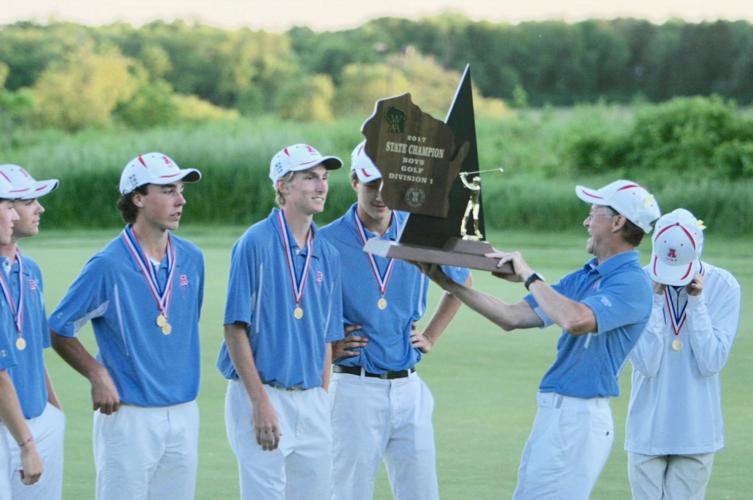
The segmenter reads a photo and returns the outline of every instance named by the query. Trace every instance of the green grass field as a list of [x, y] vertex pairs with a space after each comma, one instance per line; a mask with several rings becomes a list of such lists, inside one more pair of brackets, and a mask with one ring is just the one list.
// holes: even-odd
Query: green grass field
[[[426, 356], [418, 370], [432, 389], [436, 402], [435, 422], [441, 497], [452, 500], [483, 500], [509, 497], [514, 489], [519, 456], [530, 429], [535, 410], [534, 396], [541, 376], [552, 361], [558, 332], [554, 329], [505, 333], [468, 309], [462, 309], [434, 351]], [[200, 461], [197, 490], [198, 499], [230, 499], [238, 497], [236, 463], [225, 437], [223, 410], [226, 384], [213, 366], [222, 337], [222, 316], [230, 246], [244, 228], [205, 228], [185, 226], [179, 234], [193, 240], [204, 250], [207, 267], [205, 297], [202, 321], [202, 382], [199, 400], [201, 411]], [[753, 455], [753, 406], [750, 393], [750, 368], [753, 364], [753, 312], [744, 308], [741, 327], [729, 362], [723, 374], [723, 395], [727, 446], [717, 457], [707, 499], [740, 499], [753, 492], [753, 475], [749, 474]], [[49, 370], [68, 418], [64, 494], [65, 499], [86, 499], [94, 497], [94, 468], [91, 447], [91, 405], [88, 383], [50, 351], [47, 356]], [[48, 312], [53, 309], [88, 257], [118, 233], [114, 230], [62, 232], [45, 231], [37, 238], [23, 242], [23, 250], [39, 262], [45, 274], [45, 289]], [[502, 249], [521, 249], [532, 266], [552, 281], [580, 265], [588, 258], [584, 250], [585, 232], [551, 233], [499, 233], [489, 239]], [[622, 447], [630, 370], [629, 366], [622, 375], [622, 395], [612, 401], [617, 433], [611, 457], [599, 481], [593, 499], [629, 499], [625, 453]], [[753, 286], [752, 239], [721, 239], [713, 237], [706, 244], [706, 260], [730, 270], [742, 284], [744, 294]], [[522, 285], [503, 282], [477, 271], [474, 275], [475, 287], [514, 302], [523, 296]], [[392, 498], [383, 470], [377, 485], [376, 499]], [[80, 336], [92, 348], [93, 336], [88, 325]], [[430, 300], [434, 302], [439, 294], [434, 286]], [[643, 260], [647, 259], [648, 244], [644, 243]]]

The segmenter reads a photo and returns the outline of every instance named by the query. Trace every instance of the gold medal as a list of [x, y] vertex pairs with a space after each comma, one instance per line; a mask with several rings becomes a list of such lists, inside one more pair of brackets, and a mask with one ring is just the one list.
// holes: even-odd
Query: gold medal
[[385, 298], [383, 297], [382, 297], [378, 300], [377, 305], [377, 307], [381, 310], [385, 310], [387, 307], [387, 302]]
[[683, 344], [681, 340], [679, 339], [674, 339], [671, 344], [673, 350], [676, 351], [680, 351], [682, 348]]
[[22, 350], [21, 351], [25, 349], [27, 344], [24, 338], [22, 337], [18, 337], [15, 343], [16, 346], [18, 350]]
[[302, 308], [299, 306], [297, 306], [294, 310], [293, 315], [295, 319], [299, 320], [304, 316], [304, 312]]
[[165, 323], [161, 328], [163, 335], [168, 335], [172, 332], [172, 328], [170, 324], [166, 322]]
[[156, 319], [156, 323], [158, 327], [162, 328], [166, 325], [168, 324], [167, 319], [161, 312], [157, 317]]

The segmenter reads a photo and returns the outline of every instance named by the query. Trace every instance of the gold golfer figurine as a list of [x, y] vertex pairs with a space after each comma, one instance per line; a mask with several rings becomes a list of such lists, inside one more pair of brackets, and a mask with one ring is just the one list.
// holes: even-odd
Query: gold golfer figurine
[[[480, 230], [479, 218], [480, 204], [480, 195], [481, 187], [479, 174], [483, 172], [503, 172], [505, 171], [501, 168], [470, 172], [460, 172], [459, 176], [464, 186], [471, 191], [470, 195], [461, 224], [460, 233], [463, 240], [481, 241], [484, 237]], [[473, 229], [473, 234], [468, 234], [467, 225], [469, 217], [472, 219]], [[472, 174], [476, 176], [469, 183], [468, 176]]]

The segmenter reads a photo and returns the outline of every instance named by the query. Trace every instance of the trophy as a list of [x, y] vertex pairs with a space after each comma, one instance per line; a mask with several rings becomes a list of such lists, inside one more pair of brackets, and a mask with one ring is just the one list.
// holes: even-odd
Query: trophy
[[374, 238], [366, 242], [364, 251], [381, 256], [413, 261], [465, 267], [504, 273], [512, 273], [511, 264], [497, 268], [498, 259], [488, 258], [483, 255], [492, 251], [491, 245], [485, 241], [481, 180], [480, 173], [503, 169], [479, 170], [478, 163], [470, 70], [467, 65], [445, 122], [433, 118], [413, 103], [409, 93], [377, 101], [374, 112], [363, 124], [362, 133], [366, 138], [365, 151], [382, 173], [381, 193], [385, 204], [392, 209], [406, 211], [410, 214], [397, 242]]

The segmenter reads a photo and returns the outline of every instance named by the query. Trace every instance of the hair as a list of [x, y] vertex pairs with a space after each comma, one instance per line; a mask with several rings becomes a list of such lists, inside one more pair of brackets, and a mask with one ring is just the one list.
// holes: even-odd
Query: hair
[[148, 187], [149, 183], [138, 187], [129, 193], [121, 196], [118, 200], [116, 206], [119, 211], [121, 216], [126, 223], [132, 224], [136, 221], [140, 208], [133, 203], [133, 196], [137, 193], [143, 195], [147, 194]]
[[[634, 247], [638, 247], [646, 233], [641, 228], [625, 217], [625, 223], [621, 229], [620, 234], [623, 240]], [[612, 213], [612, 215], [623, 215], [610, 206], [606, 206]]]
[[355, 170], [351, 170], [350, 173], [350, 178], [351, 182], [361, 183], [360, 182], [360, 181], [357, 174]]
[[285, 203], [285, 199], [283, 194], [277, 189], [277, 182], [280, 181], [287, 184], [287, 183], [291, 182], [296, 172], [290, 171], [280, 177], [275, 182], [275, 189], [276, 193], [275, 198], [275, 202], [278, 207], [283, 207]]

